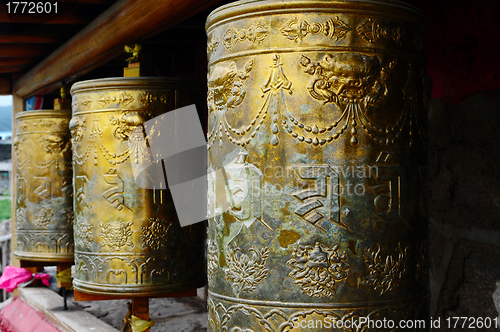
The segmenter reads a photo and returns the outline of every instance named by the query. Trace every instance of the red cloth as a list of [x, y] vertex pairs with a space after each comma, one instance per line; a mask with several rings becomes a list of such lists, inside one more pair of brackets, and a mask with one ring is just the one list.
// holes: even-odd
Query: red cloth
[[25, 303], [20, 298], [16, 298], [4, 308], [0, 312], [0, 328], [2, 332], [60, 332], [60, 330], [48, 322], [42, 313], [36, 311]]
[[23, 268], [16, 267], [10, 266], [6, 266], [5, 270], [0, 278], [0, 288], [4, 289], [8, 292], [12, 292], [20, 283], [24, 283], [30, 280], [34, 277], [36, 279], [41, 279], [42, 283], [47, 286], [49, 285], [50, 275], [42, 273], [37, 273], [33, 274], [27, 270]]

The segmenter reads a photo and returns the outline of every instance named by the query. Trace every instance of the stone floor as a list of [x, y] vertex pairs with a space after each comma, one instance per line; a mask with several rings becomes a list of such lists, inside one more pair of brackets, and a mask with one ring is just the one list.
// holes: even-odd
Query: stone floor
[[[185, 298], [158, 298], [150, 299], [149, 303], [150, 309], [150, 317], [154, 321], [155, 325], [151, 328], [151, 332], [207, 332], [207, 317], [206, 302], [197, 297], [187, 297]], [[74, 302], [86, 311], [90, 313], [120, 331], [124, 324], [123, 319], [127, 312], [126, 300], [112, 300], [110, 301]], [[73, 301], [72, 295], [70, 295], [67, 301]]]

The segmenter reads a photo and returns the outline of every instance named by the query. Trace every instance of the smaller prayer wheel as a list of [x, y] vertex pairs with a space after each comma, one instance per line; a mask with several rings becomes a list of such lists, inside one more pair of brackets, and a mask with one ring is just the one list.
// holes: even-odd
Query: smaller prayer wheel
[[[143, 188], [135, 182], [132, 165], [139, 158], [152, 159], [147, 144], [154, 146], [155, 142], [137, 136], [134, 130], [146, 122], [166, 112], [195, 103], [203, 94], [203, 86], [185, 80], [149, 77], [126, 77], [94, 80], [75, 83], [71, 90], [73, 101], [73, 115], [70, 126], [73, 144], [75, 227], [75, 258], [76, 274], [73, 283], [76, 290], [87, 294], [145, 297], [197, 288], [205, 284], [205, 248], [206, 226], [202, 223], [181, 227], [178, 220], [171, 196], [164, 183], [160, 186], [152, 189]], [[174, 144], [176, 139], [163, 135], [161, 144]], [[161, 126], [152, 126], [147, 137]]]
[[18, 114], [15, 119], [17, 131], [14, 143], [16, 175], [15, 180], [15, 245], [14, 256], [18, 259], [28, 261], [57, 262], [73, 262], [73, 223], [71, 145], [70, 140], [69, 123], [71, 116], [71, 110], [40, 110], [38, 111], [26, 111]]

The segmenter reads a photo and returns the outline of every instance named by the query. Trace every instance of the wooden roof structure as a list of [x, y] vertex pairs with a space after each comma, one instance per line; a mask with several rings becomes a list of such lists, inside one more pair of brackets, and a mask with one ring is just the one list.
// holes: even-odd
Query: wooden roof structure
[[[0, 94], [11, 94], [24, 99], [37, 95], [45, 95], [56, 92], [61, 85], [71, 83], [88, 73], [109, 63], [113, 59], [123, 54], [121, 61], [125, 59], [123, 48], [128, 44], [138, 42], [150, 43], [155, 52], [167, 45], [171, 47], [187, 41], [195, 41], [204, 42], [204, 21], [208, 12], [193, 18], [198, 13], [212, 9], [220, 0], [58, 0], [58, 14], [18, 14], [9, 13], [5, 2], [0, 3]], [[121, 76], [116, 70], [114, 76]], [[170, 32], [162, 34], [166, 29]]]

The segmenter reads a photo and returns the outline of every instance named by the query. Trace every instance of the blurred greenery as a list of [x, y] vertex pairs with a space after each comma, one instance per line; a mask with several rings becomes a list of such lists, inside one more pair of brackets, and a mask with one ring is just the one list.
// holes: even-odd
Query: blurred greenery
[[11, 217], [11, 199], [1, 199], [0, 202], [0, 221], [2, 221], [6, 219], [10, 219]]

